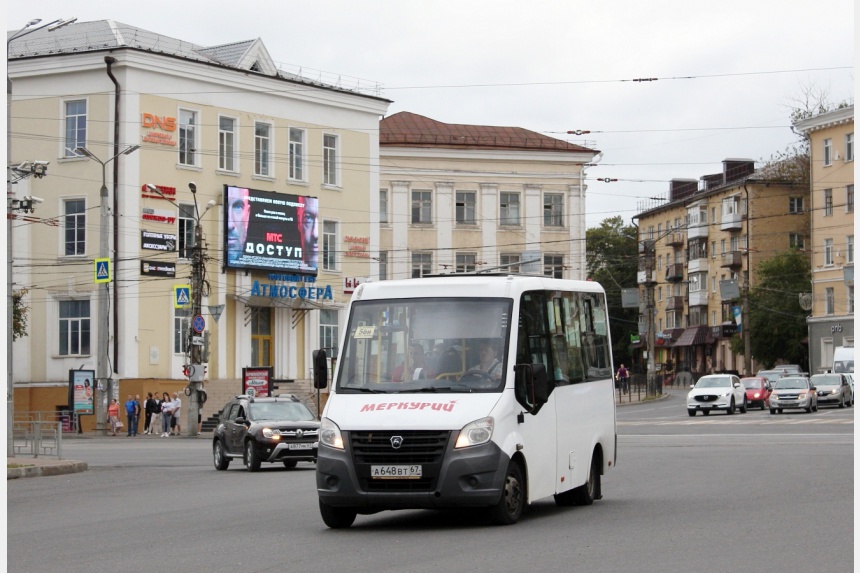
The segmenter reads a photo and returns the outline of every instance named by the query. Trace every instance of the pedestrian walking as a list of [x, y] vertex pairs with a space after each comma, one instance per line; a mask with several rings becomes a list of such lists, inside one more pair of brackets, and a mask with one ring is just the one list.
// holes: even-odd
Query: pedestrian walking
[[619, 387], [624, 394], [627, 394], [629, 391], [629, 373], [622, 362], [617, 372], [616, 377], [619, 384]]
[[108, 422], [109, 420], [112, 436], [117, 436], [116, 431], [122, 424], [120, 420], [120, 407], [118, 402], [116, 398], [113, 398], [110, 405], [108, 407]]
[[170, 423], [172, 417], [172, 402], [168, 393], [164, 392], [162, 397], [161, 408], [161, 412], [162, 432], [161, 437], [169, 437]]

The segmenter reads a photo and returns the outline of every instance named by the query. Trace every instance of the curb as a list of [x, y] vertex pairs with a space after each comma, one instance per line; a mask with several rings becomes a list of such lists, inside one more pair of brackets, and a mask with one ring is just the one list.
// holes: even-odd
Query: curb
[[88, 463], [79, 461], [63, 461], [55, 462], [51, 461], [45, 465], [27, 465], [23, 467], [7, 468], [7, 480], [23, 478], [61, 475], [66, 474], [83, 472], [88, 470]]
[[616, 401], [615, 403], [616, 407], [628, 406], [644, 404], [648, 404], [658, 402], [669, 397], [672, 394], [666, 393], [665, 391], [658, 396], [653, 399], [646, 399], [634, 401], [626, 402], [624, 401], [620, 402]]

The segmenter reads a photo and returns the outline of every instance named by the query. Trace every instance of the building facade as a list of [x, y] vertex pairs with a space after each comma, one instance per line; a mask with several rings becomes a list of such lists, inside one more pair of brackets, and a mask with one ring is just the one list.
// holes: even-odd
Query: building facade
[[400, 112], [380, 121], [379, 276], [387, 279], [417, 277], [432, 274], [484, 271], [538, 274], [569, 279], [585, 279], [585, 193], [584, 168], [599, 152], [520, 128], [442, 123], [413, 113]]
[[[114, 380], [182, 381], [190, 344], [202, 345], [208, 387], [226, 380], [233, 389], [247, 366], [271, 366], [274, 378], [308, 387], [312, 349], [327, 346], [334, 350], [353, 278], [374, 276], [376, 269], [369, 254], [379, 242], [378, 226], [368, 216], [378, 205], [378, 120], [391, 103], [370, 89], [336, 87], [279, 70], [259, 39], [216, 46], [201, 46], [112, 21], [97, 21], [37, 32], [9, 44], [9, 74], [12, 84], [12, 163], [37, 160], [50, 161], [47, 177], [22, 179], [14, 185], [15, 195], [43, 198], [33, 214], [13, 220], [15, 290], [27, 288], [28, 335], [14, 343], [16, 390], [66, 384], [71, 369], [95, 369], [100, 328], [108, 331], [110, 369]], [[245, 216], [247, 265], [244, 269], [226, 254], [233, 232], [228, 189], [249, 190], [253, 223]], [[194, 339], [185, 336], [194, 317], [180, 300], [192, 282], [192, 254], [196, 245], [203, 249], [202, 306], [204, 327]], [[103, 254], [105, 238], [110, 268], [108, 321], [97, 308], [96, 260]], [[108, 220], [100, 218], [100, 187], [106, 184]], [[311, 252], [316, 243], [319, 259], [305, 264], [299, 252]], [[251, 234], [256, 224], [260, 236], [252, 246]], [[194, 244], [198, 224], [204, 244]], [[313, 203], [319, 212], [302, 207]]]
[[854, 328], [854, 164], [853, 104], [796, 123], [795, 128], [807, 136], [811, 155], [811, 180], [810, 201], [807, 207], [811, 221], [811, 241], [812, 299], [811, 314], [807, 321], [809, 330], [810, 373], [824, 372], [832, 368], [834, 348], [840, 346], [854, 346], [853, 332]]
[[[668, 376], [682, 371], [701, 374], [721, 371], [736, 371], [742, 374], [754, 373], [758, 367], [731, 351], [730, 338], [742, 330], [744, 293], [756, 283], [755, 269], [760, 262], [809, 240], [809, 220], [797, 207], [808, 200], [808, 190], [774, 180], [767, 169], [756, 170], [754, 161], [746, 159], [725, 159], [722, 173], [706, 175], [699, 179], [675, 179], [671, 183], [667, 202], [644, 209], [637, 217], [639, 225], [640, 342], [637, 347], [646, 351], [649, 329], [653, 330], [655, 364]], [[641, 369], [647, 361], [643, 353], [637, 361]]]

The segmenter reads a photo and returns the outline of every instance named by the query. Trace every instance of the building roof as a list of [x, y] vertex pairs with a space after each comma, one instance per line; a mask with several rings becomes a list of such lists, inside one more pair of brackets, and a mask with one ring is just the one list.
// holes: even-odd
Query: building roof
[[[121, 48], [129, 48], [254, 72], [283, 79], [335, 90], [379, 97], [381, 90], [381, 84], [340, 75], [333, 76], [330, 82], [323, 80], [324, 73], [314, 70], [298, 68], [294, 71], [285, 71], [272, 60], [260, 39], [247, 40], [212, 46], [205, 46], [167, 36], [112, 20], [101, 20], [88, 22], [76, 22], [52, 31], [46, 28], [18, 37], [7, 45], [7, 60], [107, 50]], [[7, 30], [7, 39], [17, 32]]]
[[380, 123], [380, 146], [391, 146], [486, 149], [536, 150], [598, 153], [598, 151], [540, 134], [523, 128], [443, 123], [420, 115], [408, 112], [399, 112], [383, 119]]

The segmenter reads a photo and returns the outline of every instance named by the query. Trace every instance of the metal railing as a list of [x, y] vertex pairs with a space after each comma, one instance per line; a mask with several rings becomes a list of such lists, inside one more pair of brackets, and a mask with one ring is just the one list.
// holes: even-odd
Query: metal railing
[[15, 456], [26, 455], [34, 457], [45, 456], [51, 456], [62, 460], [62, 445], [63, 423], [50, 421], [13, 421], [13, 451]]

